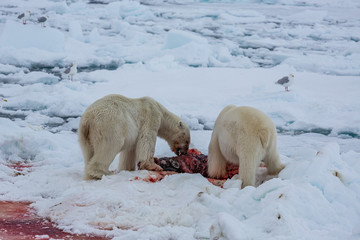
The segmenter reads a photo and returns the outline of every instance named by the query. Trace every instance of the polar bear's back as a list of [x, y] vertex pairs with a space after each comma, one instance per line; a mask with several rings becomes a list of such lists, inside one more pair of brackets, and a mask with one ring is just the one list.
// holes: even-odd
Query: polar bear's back
[[86, 120], [87, 119], [93, 122], [102, 122], [103, 125], [105, 120], [107, 122], [117, 121], [121, 118], [128, 118], [126, 119], [121, 119], [122, 121], [127, 123], [132, 122], [139, 126], [142, 120], [148, 117], [147, 114], [149, 114], [149, 110], [155, 114], [159, 115], [159, 107], [156, 101], [149, 97], [137, 98], [128, 98], [124, 96], [116, 94], [111, 94], [99, 99], [89, 106], [87, 110], [83, 114], [82, 118]]
[[[259, 110], [252, 107], [244, 106], [238, 107], [233, 105], [229, 105], [220, 113], [218, 119], [215, 121], [220, 124], [224, 124], [228, 125], [235, 124], [238, 129], [242, 129], [245, 127], [250, 130], [251, 129], [258, 129], [271, 128], [275, 129], [275, 126], [270, 118], [266, 114]], [[234, 130], [228, 128], [230, 130]]]
[[156, 101], [149, 97], [137, 98], [128, 98], [124, 96], [117, 94], [111, 94], [99, 99], [89, 106], [87, 110], [86, 110], [84, 114], [92, 113], [93, 112], [97, 114], [97, 115], [101, 115], [102, 111], [106, 111], [106, 113], [112, 113], [112, 111], [117, 112], [117, 113], [121, 111], [124, 112], [133, 113], [134, 111], [138, 112], [147, 105], [151, 104], [149, 105], [153, 106], [157, 104], [153, 103]]
[[276, 144], [276, 129], [274, 124], [270, 118], [264, 113], [256, 109], [251, 107], [245, 106], [238, 107], [233, 105], [229, 105], [220, 113], [218, 118], [215, 123], [214, 131], [218, 136], [220, 142], [227, 142], [230, 140], [234, 145], [238, 144], [242, 144], [246, 142], [256, 141], [260, 140], [261, 143], [264, 149], [269, 148], [270, 139], [274, 137], [274, 144]]
[[[89, 106], [84, 113], [81, 119], [79, 130], [80, 141], [101, 142], [103, 137], [111, 138], [111, 136], [124, 136], [126, 140], [126, 143], [131, 144], [136, 140], [139, 130], [144, 122], [153, 117], [148, 114], [156, 115], [160, 115], [160, 108], [156, 102], [156, 101], [149, 97], [138, 98], [136, 99], [128, 98], [124, 96], [116, 94], [112, 94], [99, 99]], [[157, 117], [151, 120], [156, 122]]]

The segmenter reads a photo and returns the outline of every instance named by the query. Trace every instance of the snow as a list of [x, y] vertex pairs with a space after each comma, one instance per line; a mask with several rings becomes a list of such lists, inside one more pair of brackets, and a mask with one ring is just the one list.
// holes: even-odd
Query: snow
[[[107, 0], [100, 4], [89, 4], [93, 1], [32, 1], [15, 0], [0, 2], [0, 99], [5, 97], [0, 110], [0, 200], [31, 201], [38, 214], [51, 220], [60, 228], [70, 232], [95, 234], [117, 239], [360, 239], [360, 63], [359, 2], [354, 0], [340, 1], [323, 0], [309, 1], [257, 0], [201, 1], [178, 0], [120, 1]], [[265, 112], [274, 122], [278, 131], [278, 147], [285, 169], [275, 178], [266, 175], [266, 171], [259, 169], [257, 175], [257, 186], [240, 189], [241, 181], [235, 178], [228, 180], [222, 188], [213, 185], [198, 174], [178, 174], [165, 177], [162, 181], [154, 183], [137, 180], [149, 176], [148, 171], [120, 172], [97, 181], [83, 181], [83, 160], [76, 133], [81, 115], [92, 102], [112, 92], [131, 97], [151, 96], [187, 122], [191, 129], [191, 147], [207, 154], [212, 129], [218, 113], [228, 104], [253, 106]], [[173, 155], [165, 141], [158, 138], [155, 156], [160, 157]], [[296, 76], [289, 92], [274, 82], [291, 73]], [[78, 72], [71, 82], [63, 72], [74, 61], [78, 66]], [[27, 25], [16, 17], [27, 9], [33, 12]], [[46, 28], [41, 27], [35, 20], [42, 15], [50, 16]], [[14, 164], [30, 165], [21, 172], [10, 167]], [[110, 168], [116, 171], [117, 157]]]
[[0, 43], [4, 47], [11, 47], [17, 49], [25, 49], [34, 48], [46, 51], [55, 52], [60, 52], [64, 50], [64, 37], [63, 33], [55, 29], [50, 28], [42, 29], [38, 26], [24, 26], [23, 24], [11, 21], [7, 21], [1, 36]]

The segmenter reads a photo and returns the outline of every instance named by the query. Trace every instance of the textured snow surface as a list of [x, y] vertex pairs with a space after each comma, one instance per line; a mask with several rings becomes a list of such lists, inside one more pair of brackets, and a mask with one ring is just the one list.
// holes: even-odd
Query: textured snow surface
[[[354, 0], [341, 1], [320, 0], [312, 1], [258, 0], [194, 1], [186, 0], [112, 1], [39, 1], [6, 0], [0, 2], [0, 200], [31, 201], [38, 214], [51, 220], [60, 228], [73, 233], [91, 233], [116, 239], [219, 239], [360, 239], [360, 34], [359, 2]], [[257, 174], [259, 185], [240, 190], [241, 182], [235, 178], [227, 180], [223, 188], [213, 185], [199, 174], [175, 174], [155, 183], [141, 181], [152, 173], [146, 171], [118, 172], [99, 181], [83, 181], [83, 158], [77, 140], [77, 129], [81, 115], [92, 102], [112, 92], [131, 97], [151, 96], [186, 121], [191, 129], [191, 146], [206, 154], [214, 122], [220, 111], [229, 104], [253, 106], [265, 112], [274, 122], [278, 131], [278, 146], [282, 161], [286, 166], [277, 178], [270, 177], [260, 168]], [[158, 139], [155, 153], [156, 157], [173, 156], [166, 141]], [[289, 93], [274, 82], [290, 73], [296, 76]], [[64, 71], [72, 63], [78, 64], [78, 72], [70, 82]], [[25, 26], [16, 16], [27, 10], [31, 10], [31, 17]], [[46, 15], [50, 16], [45, 28], [37, 22], [37, 18]], [[110, 168], [115, 171], [119, 161], [117, 157]], [[14, 169], [14, 164], [28, 167]]]

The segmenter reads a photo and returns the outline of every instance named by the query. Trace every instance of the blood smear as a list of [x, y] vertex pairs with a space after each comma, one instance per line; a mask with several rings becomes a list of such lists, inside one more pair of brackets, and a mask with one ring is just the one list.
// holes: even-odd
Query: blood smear
[[31, 202], [20, 202], [4, 201], [0, 201], [0, 240], [38, 240], [43, 239], [47, 240], [52, 239], [54, 240], [59, 239], [86, 240], [98, 240], [107, 239], [109, 238], [98, 236], [78, 235], [67, 233], [55, 227], [54, 223], [47, 220], [36, 215], [30, 206]]

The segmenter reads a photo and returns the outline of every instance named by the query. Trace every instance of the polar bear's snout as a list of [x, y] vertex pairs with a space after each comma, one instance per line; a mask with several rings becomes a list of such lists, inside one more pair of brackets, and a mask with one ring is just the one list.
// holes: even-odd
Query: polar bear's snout
[[172, 148], [171, 148], [172, 150], [177, 156], [186, 155], [188, 151], [189, 147], [189, 142], [187, 139], [184, 143], [180, 143], [177, 141], [175, 141]]
[[175, 153], [177, 156], [186, 155], [188, 151], [188, 146], [184, 146], [186, 147], [180, 148], [180, 147], [176, 149], [176, 152]]
[[178, 130], [179, 128], [180, 132], [176, 133], [172, 136], [172, 140], [174, 140], [169, 144], [171, 148], [171, 149], [177, 156], [186, 155], [188, 151], [190, 143], [190, 132], [189, 128], [184, 122], [180, 121], [178, 125]]

